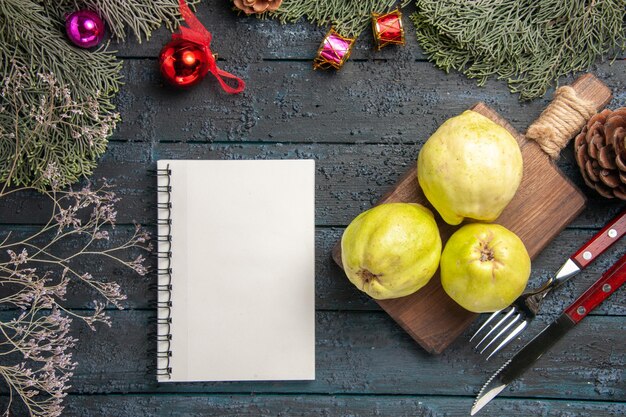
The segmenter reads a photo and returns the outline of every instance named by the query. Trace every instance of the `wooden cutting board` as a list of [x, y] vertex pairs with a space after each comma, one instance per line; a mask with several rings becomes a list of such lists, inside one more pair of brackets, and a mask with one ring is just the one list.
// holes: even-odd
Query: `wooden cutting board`
[[[518, 141], [524, 159], [523, 179], [515, 196], [499, 218], [495, 221], [516, 233], [523, 241], [532, 259], [536, 257], [546, 245], [582, 211], [585, 205], [585, 197], [562, 173], [534, 141], [527, 140], [493, 110], [483, 103], [478, 103], [470, 108], [508, 129]], [[427, 285], [414, 294], [401, 298], [377, 301], [380, 306], [429, 353], [440, 353], [448, 346], [470, 325], [477, 315], [462, 308], [446, 295], [440, 283], [439, 270]], [[460, 226], [451, 226], [443, 221], [424, 195], [418, 184], [415, 165], [414, 165], [377, 204], [396, 202], [420, 203], [430, 208], [435, 214], [444, 245], [448, 238]], [[604, 84], [591, 74], [585, 74], [571, 85], [581, 97], [594, 103], [599, 110], [611, 100], [611, 92]], [[339, 241], [333, 249], [333, 259], [341, 267], [341, 249]]]

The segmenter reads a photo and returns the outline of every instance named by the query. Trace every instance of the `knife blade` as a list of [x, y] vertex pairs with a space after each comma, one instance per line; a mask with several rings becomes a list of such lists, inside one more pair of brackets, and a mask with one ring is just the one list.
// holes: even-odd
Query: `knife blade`
[[491, 376], [483, 386], [478, 394], [471, 411], [471, 416], [475, 414], [500, 393], [513, 381], [519, 377], [538, 359], [580, 321], [614, 292], [626, 281], [626, 253], [594, 283], [555, 320], [545, 328]]

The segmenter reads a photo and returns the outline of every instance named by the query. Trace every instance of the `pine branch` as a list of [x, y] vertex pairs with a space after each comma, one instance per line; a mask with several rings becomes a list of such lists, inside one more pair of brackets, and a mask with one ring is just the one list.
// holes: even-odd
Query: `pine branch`
[[4, 186], [31, 185], [41, 189], [48, 185], [42, 175], [51, 162], [61, 170], [61, 185], [67, 185], [92, 172], [98, 157], [106, 150], [107, 139], [119, 117], [114, 111], [112, 96], [119, 90], [121, 65], [112, 52], [100, 50], [94, 52], [72, 47], [65, 37], [61, 26], [49, 18], [42, 7], [32, 1], [22, 0], [3, 0], [0, 4], [0, 72], [1, 76], [0, 119], [0, 181]]
[[372, 12], [383, 13], [388, 11], [398, 4], [402, 7], [408, 4], [410, 0], [368, 0], [284, 0], [277, 11], [263, 14], [269, 17], [279, 19], [281, 23], [294, 22], [304, 18], [319, 26], [333, 25], [338, 32], [345, 36], [357, 36], [370, 24]]
[[[65, 13], [81, 9], [89, 9], [97, 12], [106, 20], [107, 27], [114, 37], [121, 41], [125, 40], [128, 29], [132, 33], [138, 42], [149, 39], [153, 31], [157, 29], [164, 24], [171, 32], [177, 28], [180, 18], [178, 0], [35, 0], [44, 7], [49, 14], [62, 20]], [[188, 4], [192, 5], [196, 4], [201, 0], [188, 0]]]
[[[121, 84], [121, 62], [104, 46], [94, 52], [73, 47], [66, 38], [63, 26], [64, 13], [84, 8], [95, 10], [107, 21], [109, 31], [119, 39], [124, 39], [128, 29], [140, 41], [163, 23], [173, 30], [179, 18], [177, 0], [1, 0], [0, 5], [0, 84], [2, 95], [0, 99], [0, 192], [10, 186], [29, 185], [42, 190], [50, 185], [42, 174], [51, 165], [58, 167], [60, 174], [58, 181], [61, 186], [68, 185], [82, 177], [90, 175], [106, 148], [107, 141], [119, 119], [112, 101]], [[193, 4], [200, 0], [189, 0]]]
[[559, 77], [578, 71], [587, 70], [598, 58], [608, 55], [615, 56], [626, 47], [626, 27], [624, 21], [626, 14], [626, 0], [480, 0], [471, 2], [460, 0], [416, 0], [417, 11], [411, 17], [416, 27], [418, 40], [424, 51], [437, 66], [446, 71], [454, 69], [479, 80], [477, 84], [482, 85], [491, 76], [507, 80], [512, 93], [520, 93], [520, 100], [528, 100], [543, 96]]

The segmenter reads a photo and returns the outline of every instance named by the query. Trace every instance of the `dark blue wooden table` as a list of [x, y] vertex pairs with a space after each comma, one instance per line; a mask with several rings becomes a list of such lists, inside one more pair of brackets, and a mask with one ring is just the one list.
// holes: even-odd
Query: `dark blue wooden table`
[[[220, 65], [247, 80], [246, 92], [235, 97], [224, 94], [210, 76], [189, 92], [165, 87], [158, 72], [156, 57], [170, 35], [162, 29], [146, 44], [127, 43], [118, 45], [119, 56], [124, 59], [124, 85], [117, 101], [122, 120], [94, 176], [112, 179], [122, 200], [118, 206], [117, 237], [131, 232], [135, 220], [154, 230], [155, 218], [153, 180], [147, 173], [159, 158], [215, 159], [314, 158], [317, 162], [316, 195], [316, 336], [317, 380], [309, 382], [271, 382], [156, 384], [155, 372], [155, 291], [149, 288], [156, 276], [141, 278], [114, 265], [103, 265], [100, 272], [118, 281], [129, 296], [124, 311], [112, 310], [113, 327], [100, 326], [96, 333], [77, 325], [76, 370], [64, 415], [85, 417], [106, 416], [454, 416], [467, 415], [479, 387], [514, 351], [554, 318], [626, 250], [626, 241], [619, 243], [586, 271], [547, 299], [541, 314], [519, 340], [496, 359], [487, 362], [472, 351], [468, 343], [471, 328], [440, 356], [429, 356], [374, 303], [352, 286], [330, 259], [330, 250], [350, 220], [375, 202], [415, 160], [420, 147], [439, 124], [479, 101], [485, 101], [522, 132], [539, 114], [551, 96], [521, 104], [502, 81], [491, 81], [481, 89], [458, 73], [445, 74], [426, 61], [420, 51], [407, 18], [408, 46], [375, 52], [369, 32], [362, 35], [349, 62], [339, 73], [312, 71], [311, 62], [325, 31], [305, 23], [280, 27], [276, 22], [235, 16], [227, 2], [202, 2], [197, 15], [214, 34], [213, 49], [219, 53]], [[626, 416], [626, 291], [623, 287], [482, 412], [483, 416]], [[588, 208], [546, 248], [533, 264], [531, 285], [537, 285], [555, 271], [568, 255], [625, 207], [623, 202], [604, 200], [585, 187], [575, 165], [570, 144], [557, 164], [588, 195]], [[593, 72], [613, 90], [612, 108], [626, 105], [626, 61], [623, 57], [612, 64], [602, 63]], [[34, 196], [10, 210], [0, 208], [3, 227], [28, 228], [47, 220], [37, 214], [38, 198]], [[68, 295], [68, 305], [75, 309], [89, 308], [93, 294], [79, 292]], [[33, 209], [33, 215], [25, 220], [24, 212]]]

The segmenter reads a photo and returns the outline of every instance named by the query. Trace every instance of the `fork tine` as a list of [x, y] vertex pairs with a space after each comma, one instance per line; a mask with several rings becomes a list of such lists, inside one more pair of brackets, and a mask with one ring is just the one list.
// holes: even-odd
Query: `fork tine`
[[519, 334], [528, 324], [528, 320], [524, 320], [490, 353], [485, 360], [489, 360], [489, 358], [506, 346], [509, 342]]
[[496, 336], [492, 338], [490, 342], [480, 351], [481, 354], [487, 350], [489, 346], [490, 346], [501, 336], [514, 324], [519, 320], [520, 320], [522, 316], [521, 313], [518, 313]]
[[514, 306], [510, 308], [510, 309], [501, 320], [497, 323], [495, 325], [478, 343], [475, 347], [476, 350], [478, 350], [479, 346], [495, 331], [499, 328], [499, 326], [503, 324], [510, 316], [514, 314], [516, 310], [516, 306]]
[[473, 335], [469, 340], [471, 342], [485, 327], [503, 311], [503, 309], [496, 311], [490, 315], [487, 319], [481, 326]]

